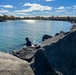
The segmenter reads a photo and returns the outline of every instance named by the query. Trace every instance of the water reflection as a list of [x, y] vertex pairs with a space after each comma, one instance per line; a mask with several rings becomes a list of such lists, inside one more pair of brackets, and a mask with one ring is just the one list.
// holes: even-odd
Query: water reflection
[[36, 20], [21, 20], [24, 22], [31, 24], [35, 24], [36, 22]]

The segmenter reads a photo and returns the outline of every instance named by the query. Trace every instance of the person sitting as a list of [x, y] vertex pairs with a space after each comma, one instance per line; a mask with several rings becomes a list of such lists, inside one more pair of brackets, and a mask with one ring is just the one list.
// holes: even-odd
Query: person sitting
[[32, 46], [31, 43], [31, 42], [27, 36], [26, 39], [25, 37], [26, 43], [25, 44], [21, 44], [21, 45]]

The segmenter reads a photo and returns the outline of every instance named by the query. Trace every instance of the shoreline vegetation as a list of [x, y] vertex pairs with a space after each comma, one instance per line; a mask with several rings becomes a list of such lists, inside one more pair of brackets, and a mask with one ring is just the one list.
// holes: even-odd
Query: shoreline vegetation
[[57, 16], [52, 16], [46, 17], [40, 16], [30, 17], [26, 17], [20, 18], [22, 17], [17, 17], [13, 16], [3, 15], [4, 16], [0, 16], [0, 22], [6, 22], [6, 20], [49, 20], [62, 21], [67, 21], [72, 23], [76, 23], [76, 17], [72, 17], [68, 16], [64, 17], [65, 16], [61, 17]]

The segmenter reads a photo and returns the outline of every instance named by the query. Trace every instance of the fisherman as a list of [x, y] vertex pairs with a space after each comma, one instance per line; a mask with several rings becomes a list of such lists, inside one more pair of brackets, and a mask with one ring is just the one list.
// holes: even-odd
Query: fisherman
[[27, 36], [26, 39], [25, 37], [26, 43], [24, 44], [20, 44], [22, 45], [31, 46], [31, 42]]

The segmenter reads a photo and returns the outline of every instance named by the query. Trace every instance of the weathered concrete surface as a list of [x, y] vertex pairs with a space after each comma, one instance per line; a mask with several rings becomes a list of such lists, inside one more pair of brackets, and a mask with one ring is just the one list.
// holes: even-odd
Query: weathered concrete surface
[[20, 59], [16, 57], [9, 54], [7, 54], [0, 52], [0, 75], [34, 75], [34, 74], [32, 70], [27, 62]]

